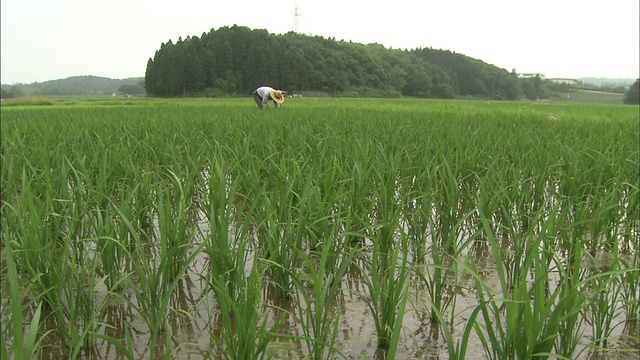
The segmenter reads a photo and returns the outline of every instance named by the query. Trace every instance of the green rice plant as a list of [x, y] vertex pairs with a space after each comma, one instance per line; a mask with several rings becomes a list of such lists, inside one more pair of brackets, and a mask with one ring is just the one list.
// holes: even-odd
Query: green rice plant
[[[90, 265], [89, 250], [89, 241], [84, 238], [88, 233], [88, 228], [83, 224], [86, 219], [84, 194], [80, 188], [69, 188], [68, 181], [70, 175], [77, 173], [70, 162], [63, 158], [58, 168], [41, 171], [39, 175], [34, 169], [24, 169], [23, 174], [22, 196], [14, 207], [3, 205], [3, 213], [12, 218], [15, 222], [6, 227], [10, 238], [17, 244], [16, 252], [20, 273], [30, 279], [35, 293], [44, 300], [45, 308], [55, 316], [58, 326], [57, 330], [72, 357], [84, 348], [90, 348], [96, 344], [91, 334], [101, 313], [101, 306], [96, 299], [93, 287], [95, 283], [95, 267]], [[26, 184], [27, 170], [32, 170], [32, 183]], [[41, 191], [43, 195], [42, 200], [32, 191]]]
[[207, 256], [211, 279], [216, 278], [221, 283], [226, 284], [228, 294], [235, 294], [237, 285], [244, 275], [246, 255], [245, 250], [247, 240], [244, 231], [245, 227], [240, 227], [239, 231], [244, 233], [231, 232], [234, 227], [234, 211], [233, 207], [236, 197], [236, 182], [229, 182], [223, 168], [223, 160], [217, 156], [214, 160], [209, 160], [209, 168], [208, 191], [203, 210], [208, 221], [210, 233], [204, 237], [203, 251]]
[[[585, 306], [588, 300], [587, 296], [581, 291], [585, 279], [582, 263], [584, 248], [579, 234], [578, 236], [567, 242], [568, 246], [566, 254], [562, 254], [560, 249], [556, 250], [559, 261], [555, 261], [556, 266], [552, 267], [558, 274], [559, 280], [557, 287], [560, 293], [559, 298], [575, 299], [574, 306], [563, 308], [561, 314], [563, 321], [559, 324], [557, 340], [555, 346], [555, 352], [559, 357], [572, 358], [579, 356], [578, 348], [581, 344], [584, 332], [585, 321], [580, 311], [575, 311], [576, 307]], [[553, 214], [558, 230], [558, 243], [562, 246], [563, 238], [576, 235], [567, 221], [570, 211], [565, 206]]]
[[15, 240], [15, 262], [19, 273], [23, 274], [33, 281], [34, 291], [43, 297], [45, 308], [53, 308], [57, 302], [55, 292], [49, 291], [64, 281], [58, 271], [59, 257], [61, 250], [59, 229], [63, 229], [65, 220], [63, 216], [51, 207], [53, 201], [48, 201], [47, 205], [41, 204], [34, 192], [34, 188], [29, 184], [38, 180], [31, 180], [26, 168], [22, 170], [22, 191], [19, 199], [13, 206], [5, 202], [2, 207], [3, 213], [2, 219], [7, 238]]
[[457, 182], [448, 165], [444, 165], [439, 171], [440, 175], [439, 181], [440, 189], [434, 196], [439, 205], [421, 211], [431, 213], [435, 209], [437, 215], [425, 215], [426, 224], [417, 224], [425, 228], [434, 229], [433, 237], [427, 248], [427, 256], [430, 261], [423, 265], [416, 267], [416, 273], [425, 286], [431, 307], [429, 318], [433, 324], [438, 324], [441, 318], [435, 315], [447, 313], [451, 305], [451, 321], [455, 313], [456, 298], [462, 277], [460, 273], [460, 265], [457, 259], [463, 257], [467, 247], [472, 243], [473, 236], [467, 238], [463, 236], [469, 214], [464, 214], [460, 204], [464, 195], [458, 187]]
[[43, 342], [48, 335], [53, 331], [50, 330], [40, 332], [41, 325], [42, 303], [37, 303], [36, 309], [31, 318], [28, 328], [25, 329], [23, 321], [25, 320], [24, 311], [30, 304], [23, 304], [22, 291], [13, 256], [14, 256], [11, 241], [3, 236], [3, 253], [6, 266], [6, 278], [8, 282], [11, 306], [5, 317], [3, 313], [1, 324], [0, 345], [0, 354], [3, 359], [30, 359], [39, 358], [42, 351]]
[[425, 285], [430, 302], [431, 309], [429, 318], [432, 323], [438, 324], [441, 318], [436, 315], [446, 313], [449, 307], [455, 303], [455, 291], [449, 291], [456, 286], [447, 279], [451, 276], [448, 273], [452, 271], [452, 267], [456, 266], [451, 260], [448, 254], [442, 253], [440, 248], [432, 244], [431, 251], [433, 263], [424, 265], [420, 267], [416, 268], [416, 273], [421, 280]]
[[[467, 352], [469, 344], [471, 340], [472, 331], [476, 325], [477, 318], [482, 308], [481, 306], [477, 306], [472, 312], [463, 328], [461, 337], [455, 338], [449, 326], [445, 326], [439, 327], [444, 335], [447, 346], [447, 354], [449, 359], [463, 360], [467, 358]], [[435, 322], [439, 324], [446, 323], [447, 321], [446, 317], [436, 308], [433, 314], [437, 319]]]
[[97, 325], [106, 303], [106, 299], [98, 300], [96, 288], [103, 281], [97, 278], [97, 261], [92, 257], [93, 239], [81, 237], [86, 234], [80, 230], [84, 225], [77, 224], [86, 220], [82, 200], [62, 201], [67, 206], [58, 208], [59, 213], [51, 213], [52, 217], [56, 218], [62, 223], [54, 228], [58, 230], [54, 254], [46, 254], [45, 256], [54, 256], [55, 265], [48, 270], [55, 282], [47, 293], [45, 298], [50, 300], [51, 310], [56, 319], [58, 326], [57, 332], [61, 334], [65, 344], [70, 352], [70, 357], [75, 358], [81, 350], [95, 347], [95, 339], [92, 334], [97, 330]]
[[[140, 173], [134, 177], [134, 184], [120, 190], [127, 191], [129, 196], [120, 198], [121, 205], [121, 209], [137, 230], [150, 232], [153, 227], [154, 209], [156, 204], [155, 199], [157, 196], [157, 185], [160, 181], [157, 176], [156, 172], [147, 170], [141, 168], [137, 170]], [[123, 240], [128, 238], [122, 236], [128, 232], [127, 227], [118, 227], [120, 236]], [[130, 250], [133, 250], [130, 239], [125, 242]]]
[[620, 248], [621, 228], [619, 198], [620, 200], [619, 192], [614, 189], [605, 190], [595, 189], [592, 197], [588, 200], [574, 205], [575, 211], [583, 221], [589, 236], [583, 241], [588, 247], [589, 254], [595, 256], [600, 250], [604, 250], [610, 253], [619, 252]]
[[[373, 239], [373, 248], [370, 264], [365, 264], [366, 268], [362, 268], [363, 278], [368, 289], [370, 297], [367, 306], [373, 317], [378, 339], [378, 348], [388, 351], [387, 358], [394, 359], [398, 343], [403, 321], [407, 299], [406, 281], [408, 274], [408, 247], [406, 235], [401, 235], [401, 242], [389, 249], [384, 245], [377, 238]], [[381, 251], [390, 251], [382, 256]]]
[[620, 212], [621, 223], [622, 251], [628, 254], [633, 254], [637, 255], [640, 249], [640, 243], [637, 241], [638, 237], [638, 229], [640, 226], [640, 189], [638, 185], [628, 184], [623, 184]]
[[625, 275], [622, 281], [621, 295], [623, 300], [625, 315], [626, 313], [626, 321], [633, 326], [633, 324], [640, 324], [640, 254], [637, 250], [630, 259], [626, 259], [621, 256], [621, 270], [625, 270]]
[[315, 252], [319, 251], [325, 237], [329, 236], [331, 225], [330, 223], [332, 218], [331, 213], [333, 209], [334, 205], [333, 201], [325, 201], [321, 188], [317, 185], [313, 184], [313, 175], [311, 174], [306, 180], [302, 192], [299, 207], [299, 211], [297, 227], [297, 231], [306, 242], [308, 248], [311, 252]]
[[[302, 326], [302, 339], [307, 348], [308, 356], [313, 359], [332, 359], [339, 352], [336, 348], [336, 342], [339, 334], [340, 318], [340, 312], [336, 311], [342, 284], [342, 280], [347, 272], [356, 251], [348, 249], [345, 245], [345, 238], [339, 234], [339, 226], [334, 226], [332, 232], [326, 236], [321, 244], [319, 260], [310, 256], [300, 255], [304, 265], [304, 273], [298, 276], [292, 275], [295, 286], [294, 298], [298, 315], [298, 320]], [[276, 263], [271, 266], [278, 266]]]
[[400, 164], [400, 157], [396, 154], [387, 154], [383, 146], [378, 143], [378, 164], [372, 169], [373, 181], [373, 195], [375, 199], [373, 211], [373, 236], [377, 242], [379, 252], [377, 254], [380, 258], [382, 268], [386, 267], [386, 255], [391, 253], [394, 246], [396, 230], [399, 228], [400, 216], [402, 209], [401, 198], [397, 192], [398, 184], [402, 179], [398, 179]]
[[461, 205], [464, 196], [461, 188], [460, 181], [454, 172], [451, 165], [446, 159], [442, 159], [441, 163], [436, 169], [436, 177], [434, 193], [434, 209], [435, 213], [433, 231], [434, 237], [433, 241], [437, 241], [443, 244], [454, 245], [449, 239], [457, 239], [461, 237], [461, 232], [464, 228], [456, 225], [462, 216], [463, 212]]
[[402, 204], [397, 191], [400, 160], [398, 154], [386, 153], [384, 148], [378, 143], [378, 162], [372, 171], [374, 186], [375, 205], [373, 209], [373, 222], [371, 229], [373, 247], [370, 266], [367, 270], [368, 275], [363, 275], [371, 297], [367, 305], [373, 316], [378, 338], [378, 348], [389, 350], [389, 358], [394, 358], [407, 300], [406, 282], [408, 274], [408, 237], [404, 231], [399, 231], [399, 244], [396, 235], [400, 225], [400, 216], [402, 209]]
[[[93, 334], [97, 329], [97, 324], [107, 300], [98, 301], [95, 289], [97, 285], [95, 264], [87, 256], [89, 251], [77, 251], [77, 247], [90, 245], [88, 240], [74, 239], [67, 237], [61, 247], [63, 249], [71, 249], [71, 251], [57, 250], [55, 254], [55, 268], [49, 268], [50, 281], [55, 281], [42, 297], [47, 303], [47, 309], [56, 319], [58, 326], [55, 333], [60, 335], [66, 347], [70, 352], [70, 357], [75, 358], [81, 350], [91, 348], [96, 345]], [[40, 276], [36, 275], [32, 283], [35, 289], [41, 288]], [[73, 253], [85, 253], [84, 257], [79, 257]], [[21, 255], [23, 259], [27, 258], [32, 255]], [[52, 255], [42, 254], [48, 257]]]
[[[547, 186], [548, 176], [545, 171], [521, 180], [520, 193], [515, 197], [516, 207], [516, 217], [517, 221], [515, 223], [516, 227], [521, 229], [521, 234], [526, 234], [531, 226], [535, 226], [535, 223], [533, 223], [534, 217], [542, 211], [549, 211], [549, 209], [545, 209], [545, 198], [547, 191]], [[512, 177], [517, 179], [517, 174], [513, 174]]]
[[227, 285], [222, 278], [218, 277], [211, 279], [206, 279], [208, 286], [215, 292], [221, 319], [219, 339], [211, 329], [209, 334], [216, 346], [214, 357], [231, 360], [256, 359], [265, 359], [270, 344], [277, 332], [283, 321], [283, 316], [276, 320], [274, 325], [268, 329], [268, 319], [261, 304], [262, 282], [265, 274], [259, 271], [254, 261], [248, 276], [241, 276], [234, 293], [230, 293]]
[[600, 273], [596, 275], [592, 274], [589, 278], [591, 279], [582, 290], [590, 295], [586, 306], [583, 310], [583, 316], [585, 320], [590, 326], [593, 345], [599, 348], [607, 348], [612, 335], [615, 324], [614, 321], [619, 315], [620, 310], [619, 306], [621, 298], [621, 288], [618, 278], [621, 274], [617, 271]]
[[[128, 324], [125, 324], [125, 331], [124, 329], [125, 337], [125, 344], [121, 343], [119, 340], [105, 334], [100, 333], [96, 333], [95, 336], [106, 341], [113, 346], [118, 350], [120, 354], [128, 360], [136, 360], [136, 354], [134, 348], [131, 332], [131, 330]], [[170, 345], [166, 347], [170, 350]], [[165, 360], [170, 357], [165, 356]]]
[[[556, 234], [555, 221], [542, 222], [538, 233], [529, 235], [520, 241], [529, 243], [522, 255], [524, 259], [519, 267], [520, 273], [510, 279], [507, 273], [512, 270], [504, 261], [500, 253], [502, 248], [491, 231], [487, 218], [482, 217], [483, 227], [497, 265], [498, 276], [500, 280], [501, 292], [496, 296], [492, 294], [492, 290], [477, 277], [476, 285], [483, 322], [476, 324], [476, 332], [485, 349], [486, 355], [491, 359], [522, 358], [550, 358], [559, 336], [565, 339], [574, 339], [577, 328], [567, 327], [567, 322], [576, 320], [575, 314], [584, 306], [587, 298], [574, 288], [568, 290], [561, 286], [551, 291], [548, 284], [551, 270], [547, 256], [553, 256], [552, 262], [556, 263], [559, 269], [565, 264], [557, 257], [545, 250], [545, 241]], [[571, 333], [560, 334], [561, 328]], [[532, 275], [531, 283], [527, 280], [528, 274]]]
[[290, 299], [292, 292], [293, 280], [291, 275], [298, 264], [298, 254], [302, 244], [303, 229], [299, 215], [298, 196], [293, 187], [296, 179], [290, 179], [289, 184], [278, 186], [274, 189], [271, 196], [265, 191], [259, 200], [261, 205], [257, 211], [260, 221], [258, 225], [258, 233], [260, 244], [266, 251], [265, 258], [279, 265], [269, 269], [277, 295], [280, 299]]
[[[482, 213], [491, 220], [489, 224], [494, 233], [501, 233], [506, 225], [505, 223], [512, 216], [502, 216], [501, 210], [513, 208], [512, 203], [515, 199], [509, 191], [511, 187], [505, 184], [510, 182], [510, 177], [515, 177], [511, 173], [503, 168], [504, 164], [500, 159], [496, 159], [484, 165], [483, 174], [479, 173], [475, 173], [464, 183], [465, 187], [461, 190], [463, 199], [467, 206], [473, 204], [472, 209], [461, 210], [459, 215], [465, 215], [469, 216], [469, 226], [475, 230], [479, 235], [483, 233], [476, 230], [482, 228], [482, 224], [479, 213]], [[511, 180], [511, 183], [521, 187], [521, 179]], [[522, 197], [522, 193], [518, 189], [516, 194]], [[463, 214], [466, 210], [469, 214]], [[482, 241], [481, 237], [478, 241]]]
[[416, 264], [423, 264], [427, 261], [428, 247], [433, 238], [432, 232], [434, 223], [433, 214], [433, 194], [432, 190], [435, 172], [431, 171], [429, 167], [423, 168], [421, 167], [414, 170], [418, 173], [416, 175], [411, 172], [407, 174], [410, 181], [404, 194], [407, 198], [403, 201], [402, 214], [402, 218], [407, 229], [412, 260]]
[[427, 261], [428, 245], [430, 241], [431, 231], [430, 224], [433, 224], [431, 212], [432, 211], [430, 197], [428, 196], [420, 196], [404, 204], [402, 218], [404, 218], [407, 229], [407, 233], [409, 237], [410, 251], [413, 262], [417, 264], [423, 264]]
[[[93, 348], [96, 344], [95, 332], [98, 332], [99, 324], [107, 304], [107, 298], [99, 299], [97, 289], [105, 280], [97, 278], [96, 273], [97, 261], [86, 258], [77, 263], [72, 257], [68, 260], [64, 259], [61, 271], [67, 282], [60, 285], [60, 301], [54, 310], [59, 326], [59, 330], [63, 335], [70, 351], [69, 359], [74, 359], [80, 356], [81, 351]], [[88, 241], [84, 240], [85, 246], [89, 245]]]
[[589, 197], [582, 201], [573, 205], [572, 211], [580, 221], [576, 226], [581, 238], [577, 238], [586, 248], [583, 258], [588, 267], [587, 280], [582, 291], [589, 296], [589, 300], [583, 310], [582, 316], [589, 325], [591, 332], [591, 340], [596, 348], [608, 348], [614, 330], [621, 322], [620, 317], [625, 308], [624, 293], [624, 279], [629, 276], [633, 276], [634, 269], [625, 269], [623, 260], [620, 251], [622, 247], [620, 230], [619, 207], [620, 200], [615, 190], [606, 190], [594, 187], [590, 192]]
[[125, 233], [124, 237], [118, 236], [110, 214], [99, 209], [95, 209], [94, 213], [95, 227], [95, 234], [96, 232], [95, 242], [99, 256], [100, 263], [96, 270], [98, 276], [102, 277], [108, 289], [112, 291], [117, 291], [121, 289], [122, 281], [126, 275], [123, 270], [124, 263], [126, 256], [126, 248], [123, 244], [125, 239], [128, 239]]
[[[153, 249], [149, 249], [150, 245], [144, 242], [139, 233], [133, 226], [131, 222], [119, 208], [114, 205], [124, 225], [128, 227], [135, 247], [133, 252], [129, 256], [132, 260], [132, 274], [127, 279], [135, 294], [135, 302], [130, 299], [124, 298], [145, 321], [151, 334], [150, 347], [150, 357], [154, 359], [159, 334], [162, 330], [167, 328], [167, 321], [166, 316], [169, 310], [169, 302], [174, 290], [184, 274], [200, 252], [201, 246], [191, 249], [191, 244], [187, 243], [178, 244], [175, 248], [170, 247], [167, 243], [160, 245], [160, 252], [154, 256]], [[184, 250], [187, 246], [193, 252], [184, 258]], [[136, 279], [136, 283], [131, 283], [132, 279]], [[165, 349], [170, 352], [170, 347]], [[178, 256], [173, 252], [179, 252]]]
[[[300, 168], [299, 184], [295, 190], [298, 194], [297, 208], [295, 212], [296, 224], [296, 238], [302, 238], [302, 247], [312, 252], [320, 252], [325, 238], [331, 234], [338, 223], [342, 227], [342, 231], [349, 240], [357, 241], [355, 232], [360, 226], [361, 216], [368, 218], [368, 214], [354, 214], [355, 206], [366, 206], [366, 204], [354, 201], [351, 193], [357, 180], [349, 178], [348, 170], [350, 166], [345, 163], [341, 150], [342, 143], [333, 144], [329, 138], [313, 135], [318, 138], [317, 142], [304, 142], [301, 152], [309, 152], [308, 156], [314, 161], [305, 161]], [[358, 167], [359, 159], [353, 159], [354, 167]]]
[[189, 198], [185, 188], [190, 186], [185, 186], [180, 178], [173, 171], [171, 175], [175, 188], [168, 187], [158, 192], [156, 197], [158, 221], [160, 251], [163, 264], [162, 275], [166, 278], [165, 282], [169, 283], [182, 275], [188, 252], [191, 247], [194, 234], [190, 229], [190, 223], [191, 219], [188, 215], [189, 207]]
[[593, 345], [598, 348], [607, 348], [616, 324], [616, 320], [620, 317], [623, 292], [622, 280], [624, 277], [624, 271], [621, 271], [617, 250], [613, 255], [613, 261], [609, 264], [602, 264], [597, 258], [590, 261], [595, 265], [590, 269], [588, 278], [590, 281], [586, 282], [582, 289], [584, 293], [588, 294], [589, 298], [582, 315], [585, 320], [590, 326]]
[[[354, 162], [350, 169], [345, 169], [345, 171], [350, 171], [350, 175], [345, 181], [346, 185], [345, 187], [346, 191], [345, 198], [349, 205], [345, 218], [345, 230], [348, 242], [353, 243], [359, 242], [363, 238], [356, 235], [358, 234], [367, 235], [366, 232], [369, 231], [371, 223], [369, 217], [373, 209], [373, 202], [371, 198], [372, 187], [371, 180], [373, 168], [365, 162]], [[358, 141], [360, 152], [357, 153], [365, 157], [370, 153], [369, 144], [362, 144]]]

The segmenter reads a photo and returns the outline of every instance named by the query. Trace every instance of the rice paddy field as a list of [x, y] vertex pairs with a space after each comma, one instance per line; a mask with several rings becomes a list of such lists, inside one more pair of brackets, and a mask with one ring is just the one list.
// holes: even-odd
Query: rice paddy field
[[639, 355], [640, 294], [639, 115], [637, 106], [466, 101], [339, 99], [288, 99], [280, 109], [258, 110], [251, 99], [69, 101], [1, 107], [1, 359], [637, 359]]

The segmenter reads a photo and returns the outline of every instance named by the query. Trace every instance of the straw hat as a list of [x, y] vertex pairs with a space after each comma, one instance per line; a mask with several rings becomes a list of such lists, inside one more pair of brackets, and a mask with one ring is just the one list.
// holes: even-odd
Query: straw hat
[[284, 97], [283, 92], [284, 91], [271, 89], [270, 91], [270, 95], [273, 100], [279, 104], [282, 104], [284, 101]]

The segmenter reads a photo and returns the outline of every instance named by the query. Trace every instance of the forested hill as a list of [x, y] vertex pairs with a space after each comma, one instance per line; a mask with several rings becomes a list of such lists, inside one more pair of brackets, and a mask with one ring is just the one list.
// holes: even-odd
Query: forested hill
[[116, 79], [87, 75], [85, 76], [74, 76], [63, 79], [51, 80], [43, 82], [38, 82], [30, 84], [2, 85], [2, 97], [27, 96], [41, 95], [48, 96], [109, 96], [115, 93], [122, 94], [144, 94], [144, 78], [138, 78]]
[[452, 98], [462, 96], [471, 96], [498, 99], [517, 99], [523, 94], [516, 74], [472, 58], [445, 50], [423, 49], [404, 50], [387, 48], [377, 44], [362, 44], [299, 34], [291, 32], [283, 35], [271, 34], [265, 30], [255, 30], [235, 25], [220, 28], [201, 35], [164, 43], [148, 61], [145, 77], [146, 93], [153, 96], [180, 96], [185, 95], [228, 96], [250, 94], [253, 89], [262, 84], [267, 84], [291, 92], [322, 91], [334, 96], [388, 97], [410, 96], [430, 98]]

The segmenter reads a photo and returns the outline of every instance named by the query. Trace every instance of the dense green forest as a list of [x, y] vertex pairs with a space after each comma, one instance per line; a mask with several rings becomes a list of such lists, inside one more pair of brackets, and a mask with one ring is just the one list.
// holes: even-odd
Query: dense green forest
[[449, 51], [429, 49], [400, 50], [387, 48], [378, 44], [362, 44], [299, 34], [292, 32], [281, 35], [271, 34], [265, 30], [255, 30], [235, 25], [220, 28], [201, 35], [162, 44], [153, 57], [148, 60], [145, 78], [145, 87], [148, 94], [156, 96], [178, 96], [203, 94], [209, 96], [228, 96], [250, 94], [253, 89], [262, 84], [267, 84], [287, 90], [291, 93], [303, 93], [307, 91], [320, 91], [333, 96], [393, 97], [408, 96], [438, 98], [449, 98], [469, 96], [499, 99], [516, 99], [522, 96], [521, 83], [516, 74], [472, 58]]

